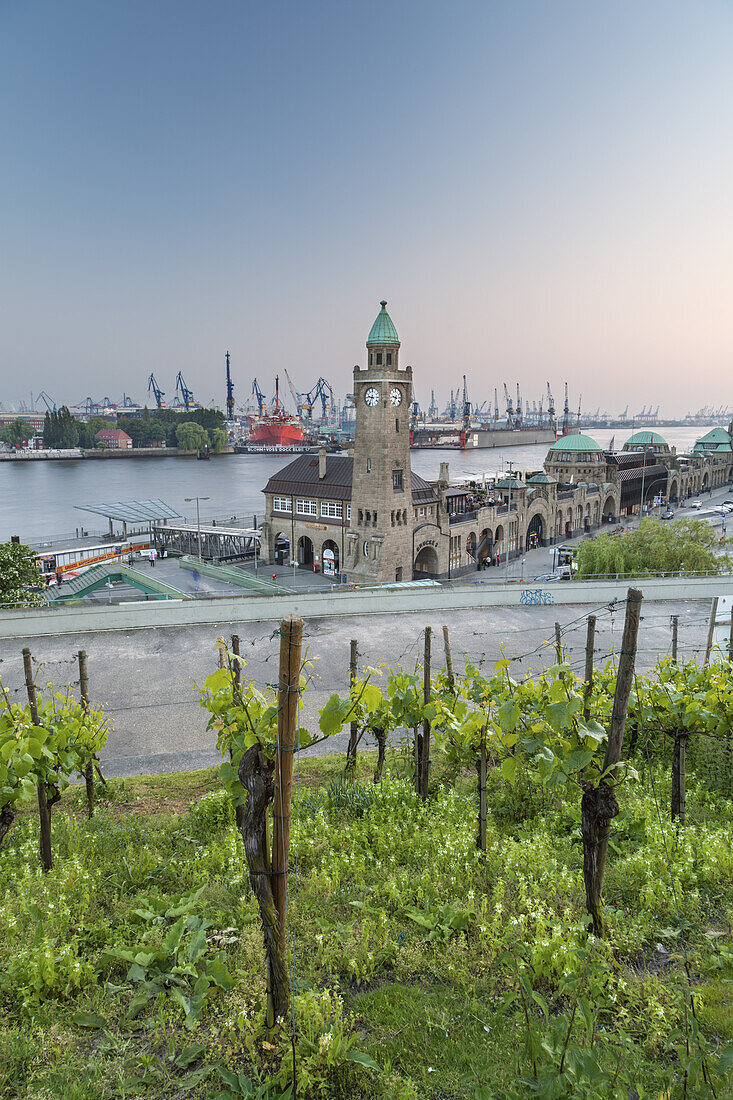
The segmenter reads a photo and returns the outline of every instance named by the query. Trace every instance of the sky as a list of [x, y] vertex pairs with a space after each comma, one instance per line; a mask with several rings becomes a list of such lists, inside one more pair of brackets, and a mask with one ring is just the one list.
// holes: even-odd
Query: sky
[[576, 0], [307, 0], [128, 1], [113, 4], [90, 0], [0, 0], [0, 210], [0, 400], [7, 408], [44, 389], [59, 404], [127, 395], [144, 400], [151, 370], [171, 400], [178, 370], [201, 402], [224, 405], [224, 355], [230, 350], [237, 403], [247, 399], [255, 375], [267, 392], [286, 367], [297, 389], [308, 390], [322, 374], [341, 395], [349, 389], [353, 364], [364, 364], [366, 335], [384, 297], [402, 340], [402, 362], [414, 365], [416, 399], [427, 408], [432, 387], [441, 406], [467, 375], [470, 396], [477, 404], [518, 381], [525, 398], [538, 400], [550, 380], [557, 402], [567, 380], [571, 405], [632, 414], [650, 403], [668, 415], [730, 403], [733, 342], [733, 4], [708, 0], [617, 0], [612, 5]]

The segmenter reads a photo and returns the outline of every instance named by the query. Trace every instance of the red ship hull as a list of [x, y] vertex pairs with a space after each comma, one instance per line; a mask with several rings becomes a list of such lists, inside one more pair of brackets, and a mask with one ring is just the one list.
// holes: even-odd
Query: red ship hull
[[298, 420], [276, 417], [260, 419], [255, 423], [248, 437], [248, 443], [272, 446], [293, 446], [306, 442], [306, 435]]

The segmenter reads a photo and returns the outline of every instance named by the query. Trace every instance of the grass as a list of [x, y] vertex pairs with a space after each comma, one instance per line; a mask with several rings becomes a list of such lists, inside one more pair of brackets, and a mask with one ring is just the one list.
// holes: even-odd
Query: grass
[[[512, 788], [492, 772], [487, 853], [475, 851], [475, 776], [444, 784], [439, 757], [430, 801], [421, 804], [403, 777], [407, 759], [393, 750], [381, 786], [372, 786], [374, 754], [360, 753], [355, 787], [342, 785], [343, 757], [333, 755], [300, 761], [298, 796], [294, 804], [291, 864], [297, 887], [297, 912], [291, 908], [299, 1096], [450, 1100], [539, 1095], [581, 1097], [682, 1098], [686, 1071], [689, 1096], [709, 1096], [695, 1060], [701, 1045], [684, 1028], [689, 991], [681, 959], [677, 906], [683, 923], [706, 1064], [712, 1068], [733, 1036], [730, 930], [733, 913], [733, 835], [729, 804], [688, 777], [688, 827], [678, 833], [658, 818], [653, 796], [644, 784], [623, 790], [607, 875], [608, 942], [588, 941], [584, 919], [578, 806], [551, 800], [529, 775]], [[265, 988], [260, 926], [230, 808], [213, 770], [111, 781], [99, 789], [95, 818], [85, 821], [83, 787], [69, 790], [53, 818], [54, 869], [45, 877], [38, 867], [35, 813], [26, 808], [0, 852], [0, 1099], [32, 1098], [218, 1097], [232, 1071], [254, 1079], [230, 1095], [256, 1095], [254, 1078], [290, 1081], [290, 1030], [268, 1034], [263, 1027]], [[208, 921], [196, 967], [210, 978], [197, 1019], [188, 1021], [175, 987], [191, 1002], [195, 978], [174, 970], [193, 964], [196, 927]], [[145, 952], [144, 983], [115, 952]], [[668, 799], [668, 777], [655, 776], [657, 798]], [[730, 1081], [716, 1081], [717, 1098], [731, 1097]], [[557, 1070], [567, 1036], [563, 1076]], [[275, 1083], [260, 1095], [279, 1096]]]

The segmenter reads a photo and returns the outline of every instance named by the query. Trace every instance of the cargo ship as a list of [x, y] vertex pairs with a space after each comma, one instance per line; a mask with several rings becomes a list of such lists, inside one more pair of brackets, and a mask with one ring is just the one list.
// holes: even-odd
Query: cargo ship
[[279, 378], [276, 377], [275, 409], [273, 413], [263, 415], [254, 420], [247, 440], [247, 444], [270, 447], [300, 447], [308, 441], [300, 419], [296, 416], [288, 413], [279, 405]]

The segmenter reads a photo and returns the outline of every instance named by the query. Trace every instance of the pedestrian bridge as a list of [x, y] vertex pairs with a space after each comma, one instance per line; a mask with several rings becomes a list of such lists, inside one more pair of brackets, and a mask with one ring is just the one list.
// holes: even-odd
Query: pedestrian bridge
[[189, 599], [188, 595], [148, 574], [144, 574], [120, 562], [112, 562], [96, 565], [77, 576], [63, 581], [61, 585], [46, 591], [49, 605], [61, 605], [80, 601], [100, 588], [122, 583], [144, 594], [146, 600]]

